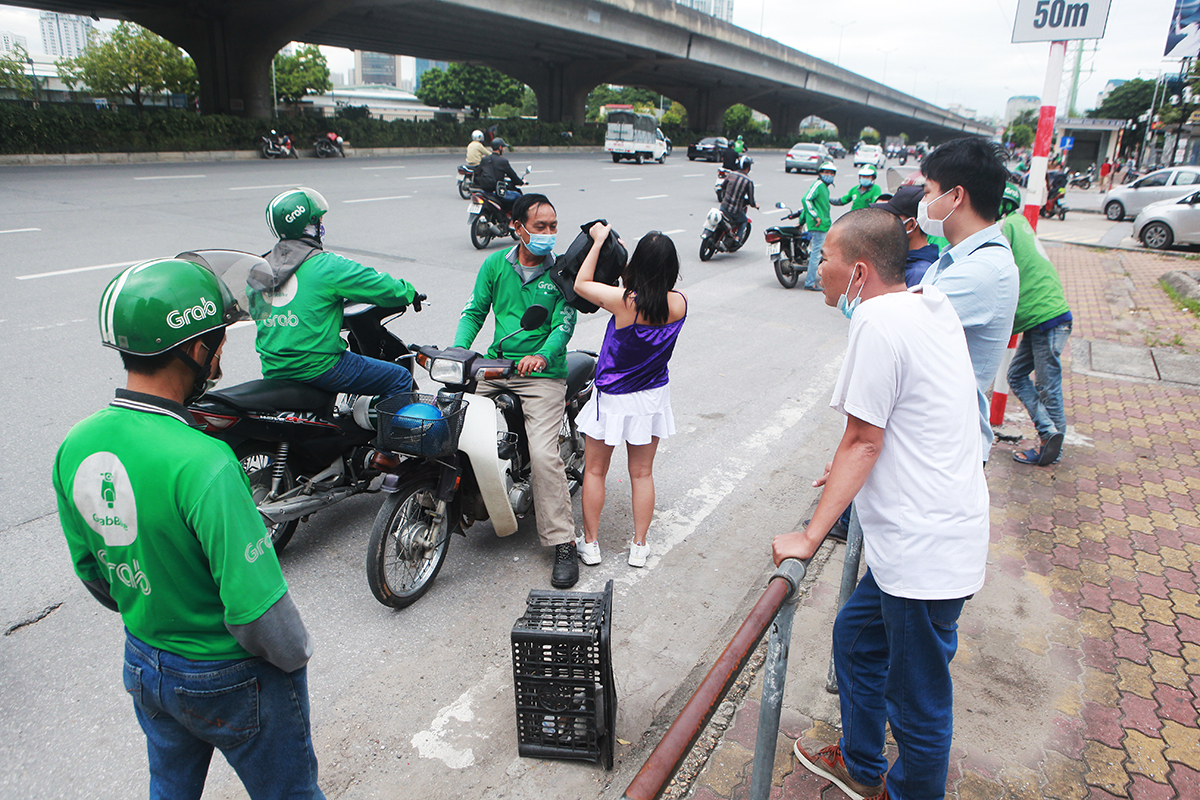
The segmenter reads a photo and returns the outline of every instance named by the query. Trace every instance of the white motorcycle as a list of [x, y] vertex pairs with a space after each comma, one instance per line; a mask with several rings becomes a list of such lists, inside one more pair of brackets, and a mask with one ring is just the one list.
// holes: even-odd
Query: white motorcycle
[[[445, 385], [435, 396], [414, 394], [381, 401], [377, 409], [377, 459], [391, 459], [389, 482], [383, 489], [390, 492], [376, 517], [369, 540], [366, 562], [368, 583], [377, 601], [396, 609], [414, 604], [429, 588], [445, 560], [451, 532], [462, 534], [478, 520], [490, 520], [496, 535], [505, 537], [517, 531], [517, 518], [532, 511], [529, 450], [519, 396], [505, 392], [492, 399], [474, 394], [479, 381], [512, 377], [516, 364], [510, 359], [490, 359], [465, 348], [416, 347], [417, 361], [434, 380]], [[583, 484], [584, 438], [575, 425], [575, 417], [592, 394], [596, 362], [594, 354], [583, 351], [568, 351], [566, 401], [558, 442], [572, 495]], [[535, 330], [543, 325], [549, 312], [543, 306], [532, 306], [521, 319], [522, 330]]]

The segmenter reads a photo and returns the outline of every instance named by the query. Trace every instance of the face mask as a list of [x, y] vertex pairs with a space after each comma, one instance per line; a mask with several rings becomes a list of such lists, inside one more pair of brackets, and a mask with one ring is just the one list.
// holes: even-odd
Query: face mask
[[555, 244], [556, 238], [556, 234], [532, 234], [527, 232], [529, 236], [529, 240], [525, 245], [529, 252], [536, 256], [544, 256], [551, 253]]
[[854, 272], [852, 271], [851, 278], [847, 285], [846, 291], [842, 293], [838, 300], [837, 307], [847, 319], [851, 319], [854, 312], [861, 302], [861, 298], [862, 286], [853, 301], [848, 301], [848, 291], [854, 279]]
[[927, 235], [945, 238], [943, 223], [953, 214], [953, 210], [940, 220], [934, 220], [929, 218], [928, 211], [930, 205], [950, 193], [953, 189], [947, 191], [930, 201], [922, 199], [918, 204], [917, 213], [917, 222], [919, 226]]
[[823, 173], [819, 175], [820, 180], [825, 183], [831, 185], [834, 181], [835, 176]]
[[870, 187], [874, 181], [868, 178], [860, 178], [860, 186], [866, 188]]

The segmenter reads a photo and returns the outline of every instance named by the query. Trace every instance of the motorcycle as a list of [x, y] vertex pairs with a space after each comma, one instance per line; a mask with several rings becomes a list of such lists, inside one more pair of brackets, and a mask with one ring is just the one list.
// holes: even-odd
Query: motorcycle
[[751, 229], [751, 220], [747, 217], [746, 222], [740, 232], [732, 227], [729, 222], [719, 208], [712, 208], [708, 213], [703, 231], [699, 254], [700, 260], [704, 262], [709, 261], [715, 252], [736, 252], [748, 240]]
[[338, 156], [345, 157], [343, 145], [344, 141], [342, 137], [331, 131], [326, 134], [325, 137], [316, 139], [313, 145], [317, 158], [333, 157]]
[[275, 130], [271, 130], [269, 135], [261, 137], [261, 144], [260, 149], [263, 157], [269, 159], [290, 157], [295, 158], [299, 157], [289, 134], [277, 134]]
[[717, 169], [717, 178], [714, 187], [717, 201], [720, 202], [724, 191], [725, 183], [728, 174], [728, 170], [722, 167]]
[[[512, 201], [501, 200], [509, 190], [509, 180], [501, 179], [497, 184], [494, 194], [472, 187], [468, 219], [470, 239], [474, 247], [479, 250], [486, 248], [493, 238], [509, 236], [516, 240], [517, 235], [511, 224], [511, 213]], [[531, 166], [527, 166], [522, 176], [527, 176], [531, 171]], [[519, 193], [520, 189], [513, 189]]]
[[[429, 588], [445, 560], [451, 533], [462, 534], [476, 522], [489, 519], [497, 536], [508, 536], [517, 531], [517, 518], [532, 511], [529, 450], [519, 396], [506, 392], [492, 399], [475, 394], [479, 380], [507, 378], [515, 373], [515, 362], [506, 358], [491, 359], [465, 348], [438, 349], [432, 346], [417, 346], [417, 363], [428, 371], [432, 379], [445, 385], [437, 394], [392, 398], [379, 403], [379, 449], [392, 458], [404, 457], [396, 471], [397, 483], [379, 510], [370, 534], [366, 562], [368, 584], [377, 601], [392, 608], [404, 608], [416, 602]], [[584, 438], [575, 425], [576, 416], [592, 394], [596, 354], [580, 351], [568, 351], [566, 401], [559, 434], [559, 445], [571, 494], [583, 484]], [[544, 306], [531, 306], [521, 319], [521, 330], [537, 330], [549, 314]]]
[[1044, 204], [1039, 210], [1040, 217], [1049, 219], [1057, 216], [1060, 221], [1065, 220], [1066, 213], [1069, 209], [1061, 201], [1065, 197], [1067, 182], [1067, 173], [1056, 171], [1047, 174], [1047, 198]]
[[[805, 224], [801, 222], [794, 226], [779, 226], [768, 228], [765, 233], [768, 256], [772, 261], [777, 279], [784, 288], [792, 288], [796, 286], [799, 276], [807, 270], [811, 234], [804, 230]], [[790, 213], [791, 209], [781, 203], [777, 203], [775, 207]]]
[[[204, 394], [188, 408], [205, 433], [229, 444], [248, 477], [253, 499], [266, 524], [269, 539], [260, 546], [272, 545], [278, 554], [286, 547], [301, 521], [306, 521], [311, 514], [358, 494], [380, 492], [394, 463], [378, 457], [373, 445], [377, 435], [373, 409], [379, 398], [332, 393], [301, 382], [268, 379], [251, 381]], [[408, 346], [385, 325], [405, 313], [406, 308], [387, 308], [354, 302], [344, 307], [342, 328], [352, 351], [391, 362], [414, 357]], [[263, 261], [260, 257], [239, 251], [201, 250], [179, 255], [198, 262], [224, 278], [236, 294], [252, 266]], [[418, 312], [424, 297], [419, 294], [411, 307]]]
[[1085, 190], [1090, 189], [1092, 182], [1095, 178], [1095, 166], [1094, 164], [1089, 167], [1087, 171], [1082, 173], [1077, 172], [1072, 175], [1069, 181], [1069, 186], [1079, 188]]
[[458, 189], [460, 196], [464, 199], [470, 199], [474, 185], [474, 172], [475, 168], [467, 165], [460, 165], [457, 169], [459, 177], [458, 184]]

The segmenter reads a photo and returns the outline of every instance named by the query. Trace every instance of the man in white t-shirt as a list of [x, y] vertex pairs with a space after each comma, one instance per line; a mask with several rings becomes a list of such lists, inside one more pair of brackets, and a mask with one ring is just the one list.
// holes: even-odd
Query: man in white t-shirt
[[[831, 229], [824, 244], [820, 272], [827, 305], [836, 306], [851, 319], [847, 352], [830, 405], [847, 416], [846, 430], [831, 464], [814, 484], [825, 488], [808, 528], [774, 538], [773, 559], [810, 558], [842, 511], [853, 498], [862, 527], [867, 573], [836, 618], [832, 637], [843, 732], [840, 742], [813, 754], [796, 745], [797, 758], [810, 770], [833, 781], [854, 798], [884, 796], [897, 800], [943, 797], [953, 725], [950, 662], [957, 648], [957, 620], [966, 599], [983, 585], [989, 535], [988, 496], [983, 470], [974, 374], [962, 325], [948, 298], [934, 285], [905, 290], [906, 237], [897, 217], [875, 208], [845, 214]], [[885, 724], [889, 722], [900, 753], [890, 772], [884, 753]]]

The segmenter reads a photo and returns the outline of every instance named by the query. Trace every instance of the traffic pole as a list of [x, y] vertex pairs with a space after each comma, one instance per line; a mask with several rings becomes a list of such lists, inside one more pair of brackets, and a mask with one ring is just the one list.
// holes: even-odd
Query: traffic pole
[[1012, 335], [1005, 351], [999, 371], [995, 380], [993, 388], [989, 422], [993, 428], [1003, 424], [1009, 392], [1009, 386], [1007, 382], [1007, 373], [1013, 358], [1019, 335]]
[[1058, 95], [1063, 73], [1067, 45], [1066, 41], [1052, 41], [1050, 45], [1048, 63], [1038, 124], [1027, 182], [1026, 203], [1022, 212], [1036, 232], [1039, 216], [1039, 211], [1045, 201], [1045, 184], [1051, 140], [1053, 136]]

